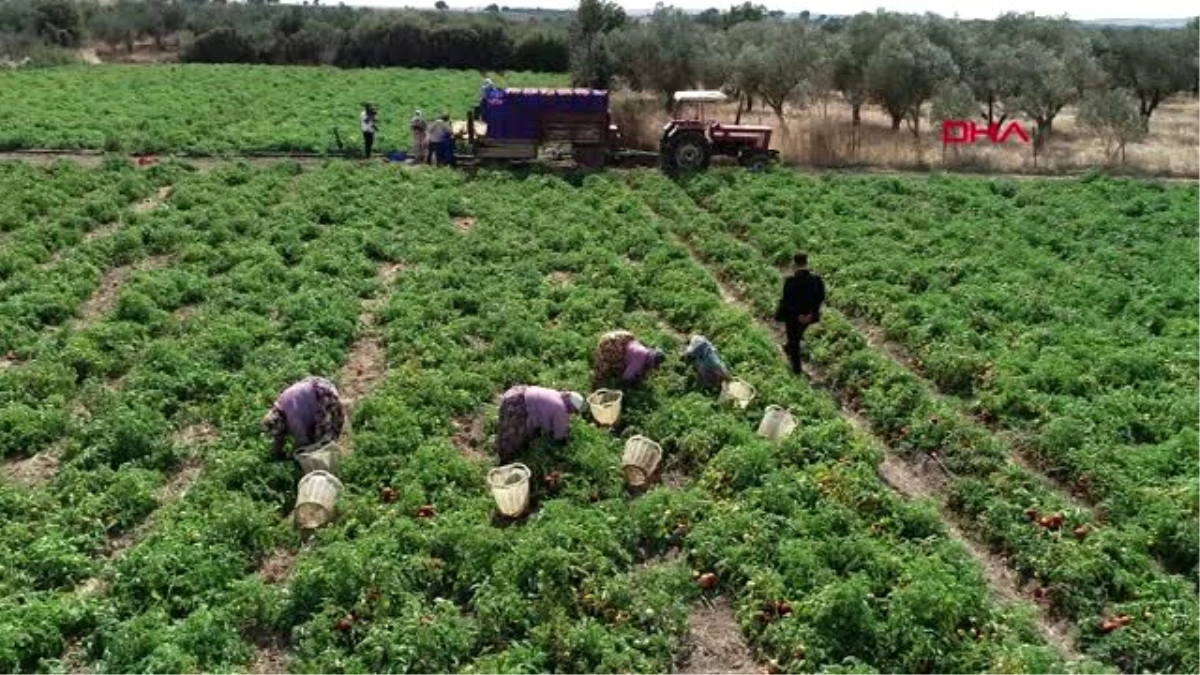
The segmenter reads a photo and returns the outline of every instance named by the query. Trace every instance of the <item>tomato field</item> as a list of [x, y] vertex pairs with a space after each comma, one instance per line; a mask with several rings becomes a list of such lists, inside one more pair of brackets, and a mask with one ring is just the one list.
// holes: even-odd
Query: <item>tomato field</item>
[[[545, 171], [468, 173], [333, 161], [319, 167], [222, 165], [204, 172], [174, 161], [143, 169], [116, 158], [100, 166], [0, 164], [0, 399], [1, 513], [0, 671], [69, 672], [664, 672], [686, 665], [698, 608], [730, 602], [750, 660], [769, 672], [1193, 672], [1197, 669], [1196, 528], [1196, 188], [1099, 179], [1015, 182], [943, 177], [904, 179], [720, 171], [676, 183], [655, 171], [560, 174]], [[671, 354], [664, 368], [627, 395], [619, 427], [608, 431], [575, 417], [566, 445], [538, 444], [523, 457], [534, 473], [534, 512], [520, 523], [498, 523], [486, 485], [499, 393], [520, 382], [584, 391], [596, 338], [621, 326]], [[303, 544], [289, 521], [299, 468], [272, 458], [258, 422], [278, 390], [309, 373], [333, 378], [352, 409], [339, 519]], [[808, 341], [819, 377], [792, 377], [768, 327], [783, 264], [800, 245], [829, 282], [831, 309]], [[731, 368], [760, 392], [745, 411], [699, 390], [678, 354], [692, 332], [710, 336]], [[663, 481], [642, 494], [629, 493], [620, 476], [621, 445], [636, 433], [663, 443]], [[881, 461], [935, 456], [943, 475], [928, 499], [909, 499], [880, 477]], [[801, 423], [793, 436], [773, 444], [753, 433], [767, 404], [786, 405]]]
[[[372, 102], [379, 108], [378, 150], [406, 149], [410, 141], [409, 120], [417, 107], [430, 119], [446, 110], [457, 120], [477, 102], [482, 75], [472, 71], [389, 69], [342, 70], [330, 68], [192, 64], [151, 67], [111, 65], [98, 69], [85, 66], [0, 72], [0, 90], [6, 93], [0, 109], [0, 150], [37, 148], [106, 150], [115, 152], [213, 154], [240, 152], [329, 152], [337, 149], [333, 128], [345, 145], [360, 149], [359, 116], [363, 102]], [[563, 74], [510, 73], [494, 78], [498, 86], [510, 82], [529, 87], [566, 85]]]

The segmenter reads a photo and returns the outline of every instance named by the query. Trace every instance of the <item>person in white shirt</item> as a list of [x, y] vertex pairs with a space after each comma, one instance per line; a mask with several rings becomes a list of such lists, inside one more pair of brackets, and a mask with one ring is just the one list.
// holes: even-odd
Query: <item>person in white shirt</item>
[[452, 127], [450, 121], [450, 116], [448, 112], [444, 112], [439, 119], [435, 120], [428, 128], [428, 141], [431, 155], [438, 166], [454, 165], [454, 141]]
[[412, 150], [413, 162], [419, 164], [424, 162], [427, 158], [428, 151], [427, 144], [427, 123], [422, 112], [419, 108], [415, 113], [410, 124], [413, 145]]
[[376, 116], [377, 112], [374, 106], [366, 103], [360, 117], [361, 129], [364, 141], [365, 157], [370, 158], [375, 136], [377, 129], [377, 121]]

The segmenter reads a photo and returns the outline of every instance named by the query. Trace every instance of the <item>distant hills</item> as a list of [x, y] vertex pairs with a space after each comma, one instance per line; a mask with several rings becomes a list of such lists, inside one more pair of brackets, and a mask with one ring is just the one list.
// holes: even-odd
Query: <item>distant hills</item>
[[1105, 19], [1085, 21], [1079, 21], [1084, 24], [1099, 26], [1128, 27], [1141, 27], [1141, 26], [1165, 29], [1170, 28], [1181, 28], [1185, 26], [1190, 19], [1186, 18], [1179, 19]]

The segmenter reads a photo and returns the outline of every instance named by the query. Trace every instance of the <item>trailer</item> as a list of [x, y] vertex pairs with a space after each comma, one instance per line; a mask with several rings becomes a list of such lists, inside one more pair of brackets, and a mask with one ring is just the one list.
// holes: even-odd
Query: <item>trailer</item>
[[465, 138], [470, 149], [470, 157], [482, 162], [536, 161], [547, 149], [569, 148], [567, 152], [579, 166], [597, 169], [608, 164], [658, 163], [667, 171], [705, 170], [714, 155], [729, 155], [754, 171], [778, 159], [778, 152], [770, 148], [772, 129], [765, 126], [724, 124], [706, 116], [705, 106], [725, 102], [725, 94], [716, 91], [676, 92], [677, 115], [664, 128], [657, 153], [622, 148], [621, 135], [609, 112], [609, 91], [587, 89], [543, 89], [512, 88], [492, 90], [468, 115], [465, 129], [456, 130], [456, 137]]
[[544, 148], [569, 146], [569, 153], [579, 165], [591, 168], [603, 167], [619, 152], [620, 135], [609, 114], [609, 95], [607, 91], [586, 89], [541, 89], [511, 88], [496, 91], [468, 113], [465, 134], [473, 157], [482, 161], [524, 161], [537, 159]]

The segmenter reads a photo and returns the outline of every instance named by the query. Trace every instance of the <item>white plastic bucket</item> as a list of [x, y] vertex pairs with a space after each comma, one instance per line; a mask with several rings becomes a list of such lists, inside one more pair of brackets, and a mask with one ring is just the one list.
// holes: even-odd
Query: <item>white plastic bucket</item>
[[600, 389], [590, 395], [587, 400], [592, 415], [596, 422], [605, 426], [611, 426], [616, 423], [620, 415], [623, 397], [623, 392], [618, 390]]
[[662, 455], [661, 445], [641, 435], [635, 435], [628, 440], [625, 445], [622, 460], [622, 469], [628, 483], [635, 487], [641, 487], [647, 483], [657, 467]]
[[521, 515], [528, 506], [530, 470], [523, 464], [517, 463], [494, 468], [488, 472], [487, 480], [499, 511], [507, 517], [515, 517]]
[[759, 436], [772, 440], [780, 440], [790, 435], [797, 426], [797, 422], [790, 412], [778, 406], [769, 405], [757, 430]]
[[323, 471], [337, 476], [340, 456], [340, 450], [336, 443], [329, 442], [321, 446], [307, 446], [298, 450], [294, 456], [301, 468], [302, 475], [306, 475], [315, 471]]
[[325, 471], [318, 470], [303, 476], [299, 482], [295, 518], [296, 524], [303, 530], [312, 530], [318, 528], [332, 520], [335, 510], [337, 499], [344, 487], [337, 477]]
[[756, 394], [754, 387], [743, 379], [734, 379], [722, 383], [720, 399], [725, 400], [733, 401], [740, 409], [745, 409], [754, 398]]

